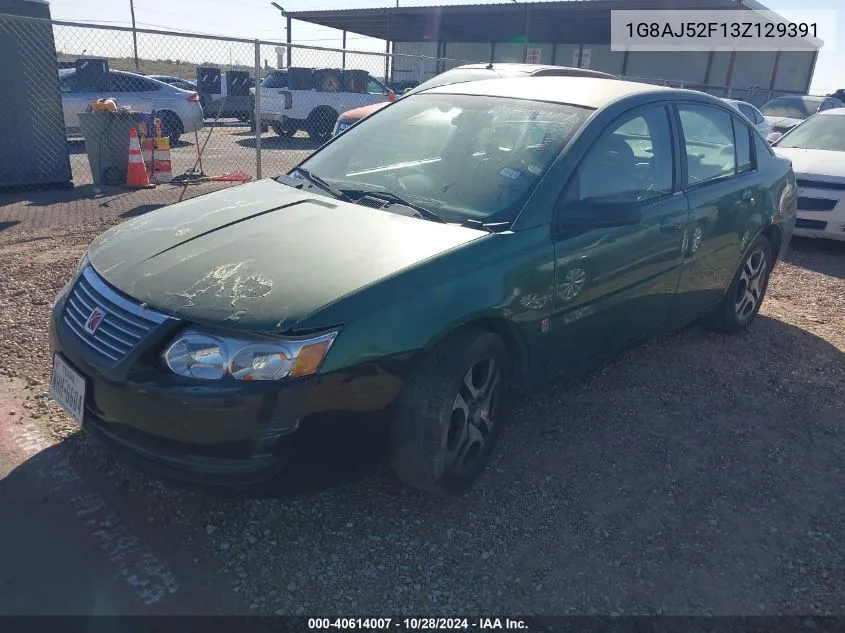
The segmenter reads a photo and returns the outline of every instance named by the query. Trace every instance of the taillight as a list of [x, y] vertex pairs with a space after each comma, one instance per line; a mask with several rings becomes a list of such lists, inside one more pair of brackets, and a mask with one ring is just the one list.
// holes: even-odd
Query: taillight
[[283, 95], [285, 104], [284, 107], [286, 109], [292, 109], [292, 96], [291, 92], [287, 91], [280, 91], [280, 94]]
[[192, 103], [198, 103], [200, 102], [200, 98], [198, 94], [197, 93], [193, 93], [187, 97], [187, 100]]
[[387, 97], [389, 102], [394, 102], [396, 99], [396, 93], [392, 90], [388, 90]]

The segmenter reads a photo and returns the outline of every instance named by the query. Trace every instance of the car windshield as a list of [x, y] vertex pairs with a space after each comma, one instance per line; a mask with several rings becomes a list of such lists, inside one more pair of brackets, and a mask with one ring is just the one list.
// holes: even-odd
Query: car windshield
[[498, 97], [425, 93], [400, 100], [345, 132], [325, 148], [309, 157], [301, 166], [336, 190], [392, 194], [435, 213], [448, 221], [508, 222], [513, 219], [553, 160], [590, 115], [591, 109], [576, 106]]
[[793, 148], [836, 151], [845, 151], [845, 115], [830, 115], [820, 114], [808, 119], [794, 129], [777, 143], [777, 147], [784, 148]]
[[777, 98], [770, 101], [761, 108], [761, 112], [767, 116], [801, 119], [807, 118], [816, 112], [819, 105], [819, 101], [813, 99], [797, 97], [799, 98]]

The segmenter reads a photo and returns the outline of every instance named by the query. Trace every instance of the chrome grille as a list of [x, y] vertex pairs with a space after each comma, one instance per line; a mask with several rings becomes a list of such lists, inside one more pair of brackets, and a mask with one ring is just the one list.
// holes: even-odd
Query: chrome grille
[[[64, 307], [63, 322], [79, 340], [104, 359], [113, 363], [117, 363], [127, 356], [153, 329], [167, 319], [166, 315], [144, 308], [124, 297], [104, 282], [96, 273], [91, 266], [87, 266], [77, 280], [69, 294]], [[93, 333], [86, 330], [86, 324], [97, 307], [105, 314]]]

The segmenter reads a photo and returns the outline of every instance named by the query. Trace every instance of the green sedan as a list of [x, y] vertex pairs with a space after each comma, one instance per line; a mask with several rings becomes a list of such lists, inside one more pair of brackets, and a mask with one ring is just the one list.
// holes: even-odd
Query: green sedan
[[285, 175], [195, 198], [128, 221], [97, 237], [55, 304], [50, 324], [53, 355], [52, 395], [91, 436], [138, 467], [168, 479], [236, 491], [267, 487], [283, 475], [300, 433], [326, 415], [351, 426], [363, 419], [384, 420], [390, 464], [403, 482], [438, 495], [460, 494], [480, 477], [491, 457], [514, 395], [575, 372], [634, 343], [700, 319], [709, 327], [728, 334], [748, 327], [760, 309], [772, 268], [787, 249], [796, 215], [796, 185], [790, 162], [777, 156], [745, 117], [720, 100], [702, 93], [599, 78], [546, 77], [487, 80], [435, 88], [398, 100], [327, 144]]

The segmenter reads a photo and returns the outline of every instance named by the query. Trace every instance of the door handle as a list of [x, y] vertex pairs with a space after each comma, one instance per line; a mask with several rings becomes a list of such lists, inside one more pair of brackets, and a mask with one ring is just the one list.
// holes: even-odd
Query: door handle
[[680, 230], [681, 225], [677, 218], [673, 216], [663, 219], [660, 225], [660, 229], [661, 233], [666, 234], [674, 234]]
[[742, 205], [750, 205], [754, 204], [755, 200], [751, 191], [752, 190], [746, 190], [742, 193], [741, 202]]

